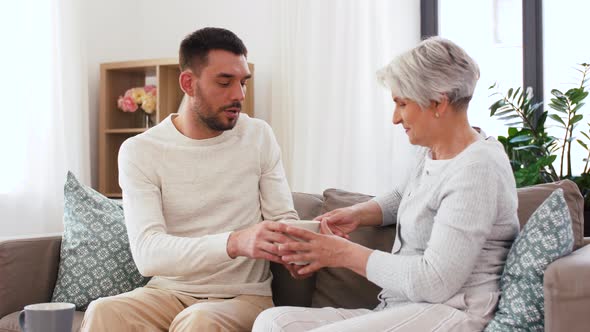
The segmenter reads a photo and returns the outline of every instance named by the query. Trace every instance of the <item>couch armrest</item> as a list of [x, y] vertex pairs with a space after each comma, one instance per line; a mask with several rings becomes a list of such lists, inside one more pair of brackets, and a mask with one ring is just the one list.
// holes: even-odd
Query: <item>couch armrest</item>
[[20, 310], [27, 304], [50, 301], [57, 276], [61, 242], [61, 235], [52, 234], [43, 236], [13, 238], [0, 240], [0, 318], [15, 311]]
[[571, 331], [587, 331], [590, 324], [590, 278], [590, 246], [584, 246], [571, 254], [555, 261], [549, 265], [545, 272], [544, 279], [545, 330], [546, 332]]

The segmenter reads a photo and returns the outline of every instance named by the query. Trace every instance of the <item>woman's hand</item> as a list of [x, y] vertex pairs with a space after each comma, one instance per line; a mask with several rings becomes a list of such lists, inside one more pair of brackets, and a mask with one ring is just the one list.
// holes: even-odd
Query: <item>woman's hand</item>
[[361, 224], [361, 214], [358, 206], [354, 205], [348, 207], [336, 209], [319, 216], [314, 219], [315, 220], [326, 222], [330, 233], [325, 233], [322, 228], [322, 234], [334, 234], [343, 238], [350, 239], [348, 234], [355, 230]]
[[300, 239], [307, 242], [291, 242], [280, 244], [279, 249], [283, 262], [288, 263], [302, 261], [311, 262], [299, 269], [296, 273], [300, 275], [304, 275], [312, 273], [323, 267], [345, 267], [365, 276], [366, 264], [372, 250], [349, 241], [333, 234], [326, 221], [322, 221], [320, 228], [322, 234], [318, 234], [307, 230], [291, 226], [287, 227], [284, 233]]
[[301, 265], [298, 265], [290, 263], [283, 263], [283, 265], [290, 273], [293, 278], [296, 279], [300, 280], [301, 279], [305, 279], [313, 275], [313, 273], [299, 274], [299, 270], [300, 270], [305, 266]]

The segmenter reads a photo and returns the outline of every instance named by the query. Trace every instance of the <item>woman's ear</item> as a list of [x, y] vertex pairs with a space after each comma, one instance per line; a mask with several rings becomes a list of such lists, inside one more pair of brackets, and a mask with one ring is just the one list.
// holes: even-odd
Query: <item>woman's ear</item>
[[191, 97], [195, 96], [194, 95], [194, 91], [193, 86], [196, 78], [190, 70], [186, 70], [182, 72], [181, 71], [179, 78], [179, 83], [181, 88], [183, 92]]
[[439, 115], [437, 117], [443, 116], [447, 111], [449, 108], [449, 101], [448, 97], [444, 94], [443, 94], [440, 100], [441, 101], [435, 102], [433, 101], [431, 105], [433, 106], [434, 113]]

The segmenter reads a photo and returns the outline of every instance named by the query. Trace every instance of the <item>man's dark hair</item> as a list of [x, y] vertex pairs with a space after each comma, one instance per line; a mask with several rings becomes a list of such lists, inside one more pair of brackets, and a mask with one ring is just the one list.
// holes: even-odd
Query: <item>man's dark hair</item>
[[247, 57], [247, 50], [241, 39], [232, 32], [222, 28], [207, 27], [198, 30], [185, 37], [180, 46], [179, 55], [179, 62], [180, 70], [191, 69], [195, 70], [196, 75], [200, 73], [202, 67], [207, 64], [209, 51], [214, 50], [223, 50]]

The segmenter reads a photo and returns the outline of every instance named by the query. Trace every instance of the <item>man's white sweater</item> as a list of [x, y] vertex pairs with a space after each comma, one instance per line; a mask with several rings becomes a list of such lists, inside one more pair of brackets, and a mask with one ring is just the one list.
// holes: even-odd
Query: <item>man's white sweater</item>
[[280, 149], [269, 125], [262, 121], [241, 114], [235, 128], [210, 139], [197, 140], [186, 137], [177, 130], [172, 121], [175, 113], [151, 129], [124, 142], [119, 153], [119, 180], [123, 193], [123, 202], [132, 255], [140, 272], [146, 276], [154, 276], [147, 286], [176, 291], [198, 297], [231, 297], [240, 294], [271, 295], [270, 283], [272, 279], [267, 261], [240, 257], [233, 259], [228, 256], [226, 246], [229, 235], [232, 231], [246, 228], [263, 220], [298, 219], [281, 162]]

